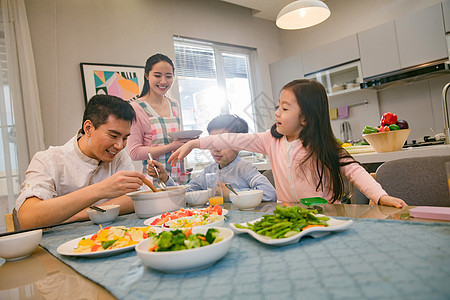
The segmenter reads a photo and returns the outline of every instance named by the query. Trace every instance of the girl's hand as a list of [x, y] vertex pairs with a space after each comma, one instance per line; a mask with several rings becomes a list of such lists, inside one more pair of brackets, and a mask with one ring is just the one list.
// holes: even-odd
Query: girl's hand
[[152, 161], [148, 160], [147, 161], [148, 165], [147, 172], [148, 175], [155, 178], [158, 178], [158, 176], [154, 168], [155, 167], [156, 167], [159, 173], [159, 178], [165, 183], [168, 181], [169, 177], [169, 176], [166, 170], [162, 164], [155, 160]]
[[197, 138], [196, 140], [192, 140], [186, 143], [180, 147], [175, 151], [171, 155], [168, 160], [168, 163], [171, 163], [171, 166], [175, 166], [178, 160], [182, 161], [194, 148], [199, 148], [199, 141]]
[[387, 196], [389, 195], [385, 195], [381, 196], [378, 202], [379, 204], [388, 206], [392, 206], [397, 208], [401, 208], [407, 206], [407, 204], [401, 199], [395, 197]]

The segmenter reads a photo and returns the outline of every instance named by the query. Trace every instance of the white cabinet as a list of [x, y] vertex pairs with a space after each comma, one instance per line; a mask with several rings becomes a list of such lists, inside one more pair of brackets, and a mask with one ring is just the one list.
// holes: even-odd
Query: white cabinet
[[359, 90], [362, 77], [360, 63], [360, 61], [355, 61], [350, 63], [318, 72], [305, 76], [306, 78], [310, 79], [314, 79], [322, 83], [327, 91], [328, 96], [332, 96], [352, 91]]
[[401, 69], [396, 33], [395, 25], [394, 21], [371, 28], [359, 33], [358, 34], [358, 39], [362, 72], [363, 78], [367, 78], [384, 73]]
[[303, 73], [302, 57], [301, 54], [298, 54], [271, 64], [269, 65], [272, 85], [273, 98], [276, 104], [278, 101], [279, 97], [282, 87], [289, 82], [296, 79], [304, 78]]
[[359, 59], [359, 53], [357, 35], [355, 34], [325, 45], [303, 52], [303, 58], [304, 74], [309, 74], [345, 63]]
[[358, 41], [360, 52], [363, 77], [366, 79], [374, 76], [438, 60], [444, 59], [448, 57], [443, 18], [443, 13], [441, 3], [429, 7], [401, 17], [391, 22], [377, 26], [362, 32], [358, 33]]
[[[446, 33], [450, 33], [450, 0], [445, 0], [447, 1], [442, 2], [443, 13], [444, 17], [444, 21], [445, 29]], [[448, 45], [449, 46], [450, 48], [450, 45]]]
[[448, 56], [443, 19], [443, 15], [441, 3], [429, 7], [396, 19], [395, 22], [401, 67], [405, 68], [433, 61], [447, 58]]

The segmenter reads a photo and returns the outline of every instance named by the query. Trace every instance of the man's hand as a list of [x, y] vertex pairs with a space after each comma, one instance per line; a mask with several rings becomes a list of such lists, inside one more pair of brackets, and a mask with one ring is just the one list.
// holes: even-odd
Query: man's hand
[[135, 171], [120, 171], [106, 179], [96, 184], [99, 188], [100, 198], [115, 198], [123, 195], [127, 193], [136, 191], [143, 183], [142, 180], [146, 177], [142, 173]]

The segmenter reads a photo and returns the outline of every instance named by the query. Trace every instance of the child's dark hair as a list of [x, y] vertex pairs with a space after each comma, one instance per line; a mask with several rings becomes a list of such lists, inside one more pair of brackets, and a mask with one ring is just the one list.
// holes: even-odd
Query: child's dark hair
[[225, 114], [221, 114], [210, 121], [207, 127], [207, 129], [209, 134], [212, 130], [216, 130], [225, 129], [232, 133], [248, 133], [248, 125], [246, 121], [236, 115]]
[[167, 56], [163, 54], [159, 53], [157, 53], [148, 58], [146, 62], [144, 73], [144, 85], [141, 94], [138, 96], [141, 97], [145, 96], [148, 93], [150, 88], [148, 80], [145, 74], [148, 76], [149, 73], [152, 69], [154, 65], [162, 61], [166, 62], [170, 64], [173, 70], [173, 74], [175, 71], [175, 69], [173, 61]]
[[109, 116], [112, 115], [119, 119], [127, 121], [131, 123], [136, 120], [136, 115], [134, 110], [132, 106], [126, 101], [118, 97], [110, 95], [96, 95], [91, 98], [86, 107], [84, 112], [81, 130], [81, 133], [84, 134], [83, 126], [86, 120], [90, 120], [95, 128], [97, 128], [101, 125], [106, 123]]
[[[325, 88], [318, 82], [314, 80], [300, 79], [289, 82], [283, 88], [283, 90], [291, 90], [294, 94], [300, 107], [306, 122], [306, 124], [299, 134], [299, 138], [302, 142], [303, 146], [309, 151], [308, 155], [301, 161], [299, 166], [304, 163], [310, 158], [314, 159], [314, 164], [319, 179], [315, 190], [323, 189], [324, 177], [328, 177], [333, 192], [332, 197], [332, 203], [343, 198], [344, 192], [344, 179], [340, 172], [340, 167], [352, 163], [358, 163], [341, 147], [333, 133], [330, 122], [328, 100]], [[276, 131], [276, 125], [272, 125], [271, 134], [276, 138], [280, 138], [283, 136]], [[345, 158], [351, 158], [351, 160], [346, 162], [340, 161]]]

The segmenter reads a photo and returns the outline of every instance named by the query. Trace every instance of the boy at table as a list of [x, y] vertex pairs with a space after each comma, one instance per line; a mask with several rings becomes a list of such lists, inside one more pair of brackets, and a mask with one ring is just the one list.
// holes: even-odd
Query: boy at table
[[29, 164], [19, 197], [16, 201], [15, 207], [22, 229], [58, 224], [64, 222], [87, 220], [86, 208], [91, 205], [108, 204], [120, 204], [120, 214], [133, 212], [133, 200], [124, 194], [137, 190], [141, 186], [144, 175], [139, 172], [135, 171], [127, 151], [122, 151], [125, 147], [132, 123], [136, 118], [135, 113], [130, 104], [118, 97], [107, 95], [95, 95], [88, 103], [84, 113], [81, 130], [63, 146], [51, 147], [44, 151], [37, 152]]
[[[255, 190], [263, 190], [263, 201], [276, 201], [276, 191], [268, 179], [260, 173], [254, 165], [238, 156], [239, 151], [228, 149], [215, 149], [210, 151], [215, 161], [207, 166], [199, 175], [195, 177], [188, 183], [189, 187], [187, 191], [206, 190], [207, 186], [206, 174], [211, 173], [218, 173], [223, 184], [222, 188], [224, 199], [228, 199], [230, 190], [223, 185], [228, 182], [236, 191]], [[207, 128], [209, 135], [214, 135], [224, 133], [248, 133], [248, 125], [245, 120], [235, 115], [223, 114], [209, 122]], [[155, 165], [160, 173], [162, 181], [166, 181], [168, 186], [175, 184], [157, 161], [152, 161], [153, 165]], [[156, 173], [153, 168], [148, 168], [148, 174], [153, 177], [156, 177]]]

